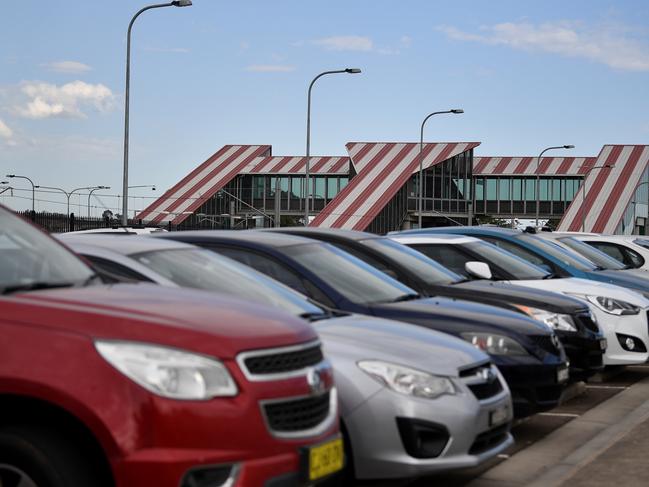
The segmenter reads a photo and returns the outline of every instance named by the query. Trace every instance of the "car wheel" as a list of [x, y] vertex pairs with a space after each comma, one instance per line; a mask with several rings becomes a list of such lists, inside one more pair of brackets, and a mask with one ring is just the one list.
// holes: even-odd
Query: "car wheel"
[[0, 429], [0, 487], [78, 487], [96, 485], [98, 481], [103, 482], [94, 475], [90, 466], [91, 462], [84, 458], [84, 452], [55, 432], [34, 426], [5, 426]]

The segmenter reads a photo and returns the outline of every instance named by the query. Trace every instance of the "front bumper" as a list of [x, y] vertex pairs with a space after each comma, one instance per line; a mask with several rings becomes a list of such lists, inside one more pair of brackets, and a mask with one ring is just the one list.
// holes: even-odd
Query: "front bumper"
[[585, 380], [604, 368], [604, 355], [605, 351], [602, 347], [603, 336], [592, 332], [568, 332], [557, 330], [556, 333], [564, 347], [565, 351], [570, 363], [570, 382]]
[[[504, 377], [511, 391], [515, 418], [522, 418], [536, 413], [553, 409], [559, 405], [562, 393], [568, 381], [559, 381], [559, 371], [566, 368], [568, 364], [562, 363], [543, 364], [545, 363], [527, 364], [510, 361], [504, 362], [501, 357], [491, 356]], [[530, 360], [536, 360], [530, 357]]]
[[[601, 329], [608, 342], [608, 346], [603, 359], [604, 365], [626, 365], [643, 364], [649, 360], [649, 327], [647, 315], [647, 309], [642, 309], [638, 315], [611, 315], [594, 307], [592, 308], [596, 315]], [[641, 352], [625, 350], [619, 342], [618, 337], [619, 334], [632, 337], [644, 343], [645, 351]]]
[[[500, 453], [514, 442], [509, 432], [512, 415], [510, 395], [504, 379], [499, 375], [503, 390], [484, 401], [478, 401], [463, 383], [458, 385], [459, 392], [452, 396], [446, 395], [433, 400], [410, 397], [382, 388], [367, 401], [343, 417], [350, 440], [355, 471], [357, 478], [400, 478], [420, 476], [438, 471], [476, 466]], [[408, 454], [398, 424], [397, 418], [407, 421], [418, 421], [437, 424], [447, 430], [448, 440], [439, 456], [432, 458], [417, 458]], [[502, 423], [490, 425], [491, 412], [507, 408], [507, 416]]]

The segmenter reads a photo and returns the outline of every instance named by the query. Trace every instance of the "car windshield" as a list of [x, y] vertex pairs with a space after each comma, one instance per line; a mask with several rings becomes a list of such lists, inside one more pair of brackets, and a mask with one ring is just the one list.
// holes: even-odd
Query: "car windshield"
[[592, 246], [578, 240], [572, 237], [565, 237], [559, 239], [560, 242], [575, 251], [582, 255], [602, 269], [607, 270], [623, 270], [628, 268], [623, 264]]
[[297, 316], [327, 314], [324, 310], [309, 302], [305, 297], [264, 275], [232, 260], [209, 251], [200, 249], [167, 249], [150, 251], [136, 254], [130, 257], [182, 287], [195, 288], [219, 292], [280, 308]]
[[465, 243], [461, 245], [469, 250], [473, 254], [480, 256], [488, 263], [505, 270], [509, 273], [514, 276], [516, 280], [537, 280], [546, 278], [550, 275], [547, 271], [538, 267], [511, 253], [492, 244], [482, 241]]
[[371, 238], [363, 241], [363, 245], [378, 251], [396, 261], [410, 272], [429, 284], [436, 285], [444, 285], [451, 284], [463, 281], [464, 278], [446, 268], [419, 252], [399, 243], [387, 238]]
[[418, 296], [415, 291], [351, 255], [329, 244], [314, 244], [285, 247], [286, 255], [304, 267], [312, 272], [328, 285], [350, 301], [359, 304], [368, 304], [382, 302], [395, 302]]
[[585, 258], [570, 252], [564, 249], [556, 243], [545, 240], [537, 236], [530, 234], [521, 234], [516, 238], [525, 242], [530, 246], [541, 252], [549, 255], [566, 265], [573, 267], [581, 271], [593, 271], [597, 270], [597, 266], [593, 263]]
[[64, 247], [45, 234], [7, 210], [0, 208], [0, 294], [14, 291], [80, 285], [86, 282], [94, 276], [94, 272], [78, 258]]

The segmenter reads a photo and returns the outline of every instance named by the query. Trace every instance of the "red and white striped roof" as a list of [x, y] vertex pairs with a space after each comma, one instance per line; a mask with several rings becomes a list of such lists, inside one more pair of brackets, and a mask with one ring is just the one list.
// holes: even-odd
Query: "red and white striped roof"
[[[558, 227], [558, 231], [582, 231], [582, 212], [586, 211], [585, 226], [584, 232], [613, 233], [620, 222], [635, 192], [636, 187], [649, 163], [649, 145], [605, 145], [596, 160], [595, 166], [613, 164], [612, 168], [595, 169], [589, 173], [563, 217]], [[584, 201], [584, 186], [587, 188]]]
[[[537, 174], [537, 165], [538, 157], [474, 157], [473, 176], [506, 175], [533, 175]], [[588, 169], [594, 165], [597, 157], [543, 157], [538, 167], [538, 174], [577, 176], [584, 175]]]
[[[242, 169], [241, 174], [291, 174], [302, 173], [305, 171], [306, 161], [306, 157], [284, 156], [268, 156], [264, 157], [255, 158], [249, 165]], [[345, 175], [349, 173], [349, 165], [350, 161], [349, 157], [310, 157], [310, 173], [315, 174]]]
[[[363, 230], [367, 228], [372, 221], [419, 167], [419, 143], [365, 143], [353, 142], [346, 145], [349, 154], [356, 173], [349, 183], [311, 222], [310, 226]], [[458, 142], [456, 143], [425, 143], [423, 151], [423, 165], [425, 169], [478, 146], [480, 142]]]
[[[289, 174], [302, 173], [305, 169], [306, 157], [289, 157], [271, 156], [271, 145], [226, 145], [136, 216], [136, 218], [153, 223], [168, 223], [179, 224], [187, 218], [204, 203], [239, 174]], [[310, 173], [315, 174], [348, 175], [349, 169], [350, 157], [310, 157]]]

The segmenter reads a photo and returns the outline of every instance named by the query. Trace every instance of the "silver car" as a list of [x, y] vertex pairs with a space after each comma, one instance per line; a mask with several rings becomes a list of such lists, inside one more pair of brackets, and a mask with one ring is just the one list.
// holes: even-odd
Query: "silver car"
[[245, 266], [214, 253], [174, 241], [141, 237], [59, 236], [62, 241], [89, 260], [102, 272], [115, 278], [152, 281], [162, 285], [196, 287], [232, 294], [286, 309], [311, 321], [320, 335], [326, 354], [333, 363], [340, 400], [341, 419], [355, 474], [358, 478], [397, 478], [419, 476], [436, 471], [475, 466], [493, 457], [511, 445], [513, 440], [509, 432], [512, 416], [511, 398], [506, 383], [487, 355], [460, 339], [416, 326], [367, 316], [337, 314], [322, 308], [285, 286]]

